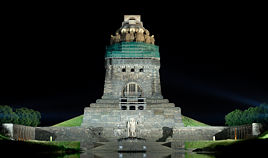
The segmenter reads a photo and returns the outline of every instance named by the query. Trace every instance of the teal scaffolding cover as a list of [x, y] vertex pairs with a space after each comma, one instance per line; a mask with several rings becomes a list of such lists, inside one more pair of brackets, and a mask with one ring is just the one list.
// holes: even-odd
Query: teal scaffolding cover
[[159, 51], [159, 47], [155, 45], [142, 42], [122, 42], [120, 43], [116, 43], [112, 45], [106, 47], [106, 51], [105, 58], [160, 58]]

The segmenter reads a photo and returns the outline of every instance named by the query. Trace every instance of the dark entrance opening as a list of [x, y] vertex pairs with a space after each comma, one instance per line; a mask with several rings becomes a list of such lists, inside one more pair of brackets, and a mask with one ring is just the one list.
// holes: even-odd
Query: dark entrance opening
[[145, 108], [143, 106], [139, 106], [138, 108], [139, 110], [143, 110]]
[[131, 106], [130, 105], [129, 110], [136, 110], [136, 107], [135, 106]]
[[121, 110], [127, 110], [127, 106], [121, 106]]

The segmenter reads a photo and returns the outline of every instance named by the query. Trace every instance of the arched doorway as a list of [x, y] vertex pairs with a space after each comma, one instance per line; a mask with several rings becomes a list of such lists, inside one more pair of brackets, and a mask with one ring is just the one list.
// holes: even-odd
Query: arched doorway
[[142, 90], [140, 86], [134, 82], [129, 82], [131, 83], [126, 84], [123, 89], [123, 97], [142, 97], [143, 93], [142, 95]]

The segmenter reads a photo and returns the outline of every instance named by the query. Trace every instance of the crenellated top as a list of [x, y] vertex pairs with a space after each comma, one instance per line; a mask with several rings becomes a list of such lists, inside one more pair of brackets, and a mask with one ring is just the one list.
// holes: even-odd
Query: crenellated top
[[122, 24], [121, 28], [116, 31], [115, 35], [111, 35], [110, 45], [117, 43], [124, 42], [143, 42], [149, 44], [154, 44], [155, 42], [154, 35], [151, 35], [150, 37], [150, 32], [146, 29], [143, 27], [143, 23], [140, 20], [140, 15], [125, 15], [124, 18], [124, 22], [122, 22]]

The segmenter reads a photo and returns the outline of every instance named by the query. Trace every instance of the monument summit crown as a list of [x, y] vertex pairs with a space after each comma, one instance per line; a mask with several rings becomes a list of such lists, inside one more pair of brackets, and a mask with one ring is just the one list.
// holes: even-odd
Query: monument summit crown
[[141, 23], [142, 26], [141, 17], [140, 15], [124, 15], [124, 22], [122, 24], [123, 26], [125, 21], [126, 22], [130, 23], [129, 22], [132, 24]]
[[124, 18], [124, 22], [123, 20], [122, 25], [115, 33], [115, 35], [111, 35], [110, 45], [117, 43], [124, 42], [141, 42], [149, 44], [154, 44], [155, 42], [154, 35], [150, 36], [150, 32], [146, 29], [143, 26], [143, 22], [142, 24], [140, 15], [125, 15]]

